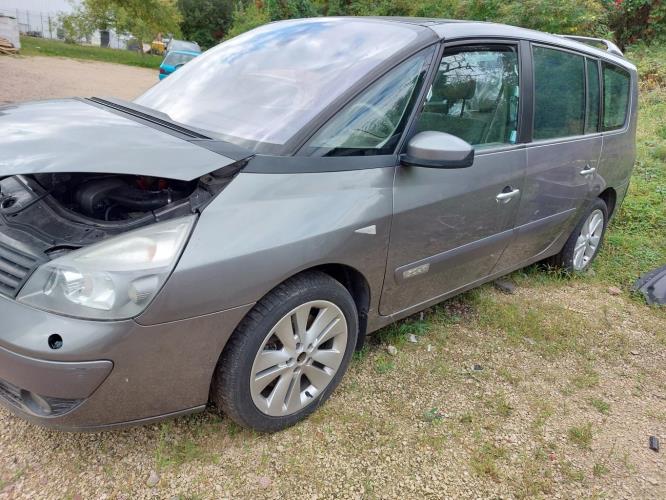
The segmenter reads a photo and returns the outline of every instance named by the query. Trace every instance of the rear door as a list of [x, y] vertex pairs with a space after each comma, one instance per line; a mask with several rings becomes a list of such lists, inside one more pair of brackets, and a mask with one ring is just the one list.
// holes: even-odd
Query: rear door
[[495, 265], [511, 237], [521, 195], [526, 165], [526, 150], [519, 142], [518, 125], [520, 101], [520, 62], [518, 42], [468, 43], [463, 45], [447, 46], [415, 127], [415, 131], [440, 131], [458, 136], [475, 146], [475, 162], [470, 168], [452, 169], [398, 166], [394, 185], [394, 209], [385, 282], [380, 305], [380, 314], [387, 315], [426, 302], [474, 283], [487, 276]]
[[495, 271], [510, 270], [553, 253], [569, 234], [579, 217], [579, 212], [589, 198], [593, 196], [598, 178], [596, 172], [603, 142], [600, 131], [600, 85], [598, 61], [568, 50], [537, 44], [531, 44], [531, 75], [533, 80], [532, 141], [527, 148], [527, 174], [516, 222], [515, 238], [503, 254]]

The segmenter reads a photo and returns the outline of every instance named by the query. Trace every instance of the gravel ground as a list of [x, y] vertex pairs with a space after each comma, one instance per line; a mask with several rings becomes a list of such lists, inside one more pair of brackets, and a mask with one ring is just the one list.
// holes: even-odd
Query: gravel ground
[[[356, 360], [332, 399], [303, 424], [274, 435], [261, 435], [241, 429], [212, 411], [149, 426], [95, 434], [70, 434], [40, 429], [0, 410], [0, 497], [13, 498], [521, 498], [533, 497], [576, 498], [666, 498], [666, 458], [648, 448], [648, 436], [657, 434], [666, 443], [666, 315], [621, 296], [614, 296], [604, 288], [574, 281], [552, 285], [521, 284], [514, 295], [505, 295], [489, 286], [427, 312], [422, 320], [416, 318], [383, 332]], [[397, 355], [388, 354], [388, 342], [397, 347]], [[407, 342], [408, 332], [415, 332], [417, 343]]]
[[[212, 411], [148, 426], [96, 434], [68, 434], [37, 428], [0, 409], [0, 498], [119, 498], [504, 498], [555, 497], [666, 498], [666, 458], [648, 448], [648, 436], [657, 435], [666, 443], [666, 312], [644, 306], [624, 292], [586, 279], [554, 280], [541, 273], [516, 273], [517, 290], [507, 295], [488, 285], [379, 333], [356, 358], [342, 384], [328, 403], [302, 424], [278, 434], [262, 435], [241, 429]], [[131, 67], [49, 58], [0, 58], [0, 102], [74, 95], [110, 95], [131, 98], [156, 82], [155, 72]]]
[[143, 68], [99, 62], [50, 57], [0, 56], [0, 104], [31, 100], [78, 96], [82, 97], [99, 96], [115, 97], [132, 100], [158, 81], [157, 71]]

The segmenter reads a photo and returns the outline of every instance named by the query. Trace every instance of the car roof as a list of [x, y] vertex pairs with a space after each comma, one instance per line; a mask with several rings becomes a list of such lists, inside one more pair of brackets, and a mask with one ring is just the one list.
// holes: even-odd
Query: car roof
[[363, 18], [370, 20], [400, 23], [423, 27], [431, 30], [442, 40], [471, 37], [480, 38], [517, 38], [547, 44], [554, 45], [585, 53], [591, 56], [611, 61], [627, 69], [635, 71], [635, 66], [625, 58], [578, 41], [554, 34], [508, 25], [497, 23], [467, 20], [390, 16], [368, 16]]
[[171, 50], [167, 52], [167, 55], [174, 53], [174, 54], [178, 54], [191, 55], [196, 57], [197, 56], [201, 55], [201, 52], [198, 52], [186, 50]]

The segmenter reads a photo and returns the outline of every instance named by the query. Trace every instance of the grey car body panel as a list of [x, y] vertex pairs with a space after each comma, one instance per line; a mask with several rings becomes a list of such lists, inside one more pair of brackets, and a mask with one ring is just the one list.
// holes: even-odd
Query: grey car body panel
[[[106, 360], [85, 362], [56, 362], [24, 356], [10, 351], [0, 347], [0, 379], [11, 380], [14, 385], [41, 395], [55, 398], [82, 399], [90, 396], [105, 379], [111, 371], [113, 366], [112, 362]], [[8, 328], [13, 326], [10, 318]], [[39, 377], [34, 376], [38, 373]]]
[[534, 255], [540, 255], [563, 233], [569, 234], [577, 220], [576, 215], [590, 197], [595, 185], [593, 178], [579, 174], [588, 165], [596, 169], [601, 147], [601, 136], [596, 134], [592, 136], [573, 138], [566, 140], [537, 142], [527, 145], [527, 170], [519, 209], [515, 219], [516, 231], [515, 237], [498, 263], [498, 269], [509, 269]]
[[[220, 310], [220, 305], [232, 307], [256, 301], [278, 284], [297, 272], [323, 264], [340, 264], [352, 267], [364, 275], [371, 288], [370, 315], [376, 314], [385, 268], [391, 216], [394, 167], [336, 172], [285, 174], [251, 174], [242, 172], [203, 212], [175, 271], [150, 308], [136, 320], [144, 325]], [[375, 235], [355, 231], [369, 226], [375, 226]]]
[[189, 181], [228, 165], [236, 161], [128, 118], [77, 99], [64, 99], [49, 101], [38, 101], [0, 107], [0, 176], [42, 173], [109, 173], [154, 176]]
[[[143, 419], [203, 406], [207, 403], [210, 381], [220, 352], [237, 324], [250, 308], [252, 304], [215, 314], [148, 327], [140, 325], [133, 321], [105, 322], [78, 320], [32, 309], [15, 301], [0, 297], [0, 315], [3, 319], [3, 331], [0, 337], [0, 347], [3, 353], [10, 352], [11, 356], [35, 359], [42, 364], [33, 364], [31, 372], [15, 371], [2, 371], [0, 377], [15, 385], [26, 384], [42, 396], [53, 396], [75, 399], [84, 395], [83, 387], [97, 389], [92, 395], [71, 412], [59, 417], [43, 417], [36, 420], [42, 423], [68, 429], [92, 427]], [[99, 373], [92, 370], [72, 374], [69, 379], [60, 371], [56, 379], [63, 387], [52, 387], [43, 379], [54, 374], [54, 366], [90, 366], [90, 360], [109, 360], [101, 362], [113, 363], [113, 370], [98, 388]], [[56, 350], [49, 348], [47, 338], [54, 333], [62, 334], [63, 346]]]
[[[525, 147], [518, 146], [507, 150], [481, 152], [475, 156], [473, 166], [462, 169], [442, 169], [418, 167], [401, 167], [397, 170], [394, 191], [394, 211], [386, 276], [380, 311], [384, 316], [437, 296], [489, 274], [509, 241], [520, 199], [516, 198], [505, 204], [497, 202], [495, 197], [507, 187], [522, 190], [526, 165]], [[416, 274], [409, 278], [403, 276], [411, 271]]]
[[[0, 349], [16, 359], [28, 358], [49, 363], [114, 363], [110, 374], [78, 407], [60, 417], [48, 418], [17, 412], [38, 423], [67, 429], [86, 430], [143, 422], [203, 409], [207, 403], [212, 375], [224, 345], [255, 302], [281, 282], [299, 272], [320, 266], [343, 265], [358, 271], [369, 285], [368, 333], [451, 296], [558, 252], [587, 204], [608, 187], [616, 191], [618, 206], [626, 191], [635, 155], [637, 88], [635, 67], [625, 59], [568, 39], [523, 29], [486, 23], [396, 19], [388, 22], [410, 22], [420, 33], [418, 40], [349, 88], [286, 144], [282, 156], [258, 155], [205, 208], [172, 275], [148, 308], [134, 320], [107, 322], [78, 320], [34, 309], [0, 296]], [[631, 73], [632, 95], [628, 122], [624, 129], [553, 141], [531, 142], [531, 105], [522, 106], [519, 144], [493, 150], [477, 149], [473, 166], [454, 170], [399, 165], [399, 156], [415, 127], [409, 125], [394, 156], [326, 158], [291, 156], [343, 105], [403, 59], [442, 39], [445, 44], [479, 40], [520, 41], [521, 58], [528, 54], [530, 42], [559, 46], [622, 66]], [[230, 158], [206, 139], [189, 139], [77, 100], [0, 107], [0, 127], [10, 123], [15, 132], [0, 138], [0, 175], [36, 172], [106, 172], [151, 175], [190, 180], [231, 163], [243, 155], [241, 151]], [[45, 373], [35, 364], [34, 375], [25, 379], [18, 371], [0, 372], [0, 378], [45, 390], [35, 384]], [[521, 195], [502, 205], [494, 197], [507, 187], [519, 189]], [[63, 346], [55, 351], [47, 346], [49, 334], [63, 335]], [[77, 385], [63, 382], [63, 398], [82, 394]], [[588, 162], [598, 167], [594, 176], [582, 178], [577, 172]], [[527, 102], [531, 94], [521, 85], [521, 95]], [[88, 388], [98, 383], [91, 377]], [[418, 269], [427, 263], [427, 273]]]

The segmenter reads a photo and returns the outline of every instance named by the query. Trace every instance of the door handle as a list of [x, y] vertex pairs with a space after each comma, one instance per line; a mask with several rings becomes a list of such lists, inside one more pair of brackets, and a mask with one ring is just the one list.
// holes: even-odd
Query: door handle
[[579, 172], [581, 176], [582, 175], [585, 176], [593, 174], [596, 172], [596, 168], [594, 167], [592, 167], [588, 164], [587, 164], [584, 169]]
[[502, 192], [496, 195], [496, 201], [499, 203], [509, 203], [512, 199], [520, 194], [520, 189], [513, 189], [508, 185]]

